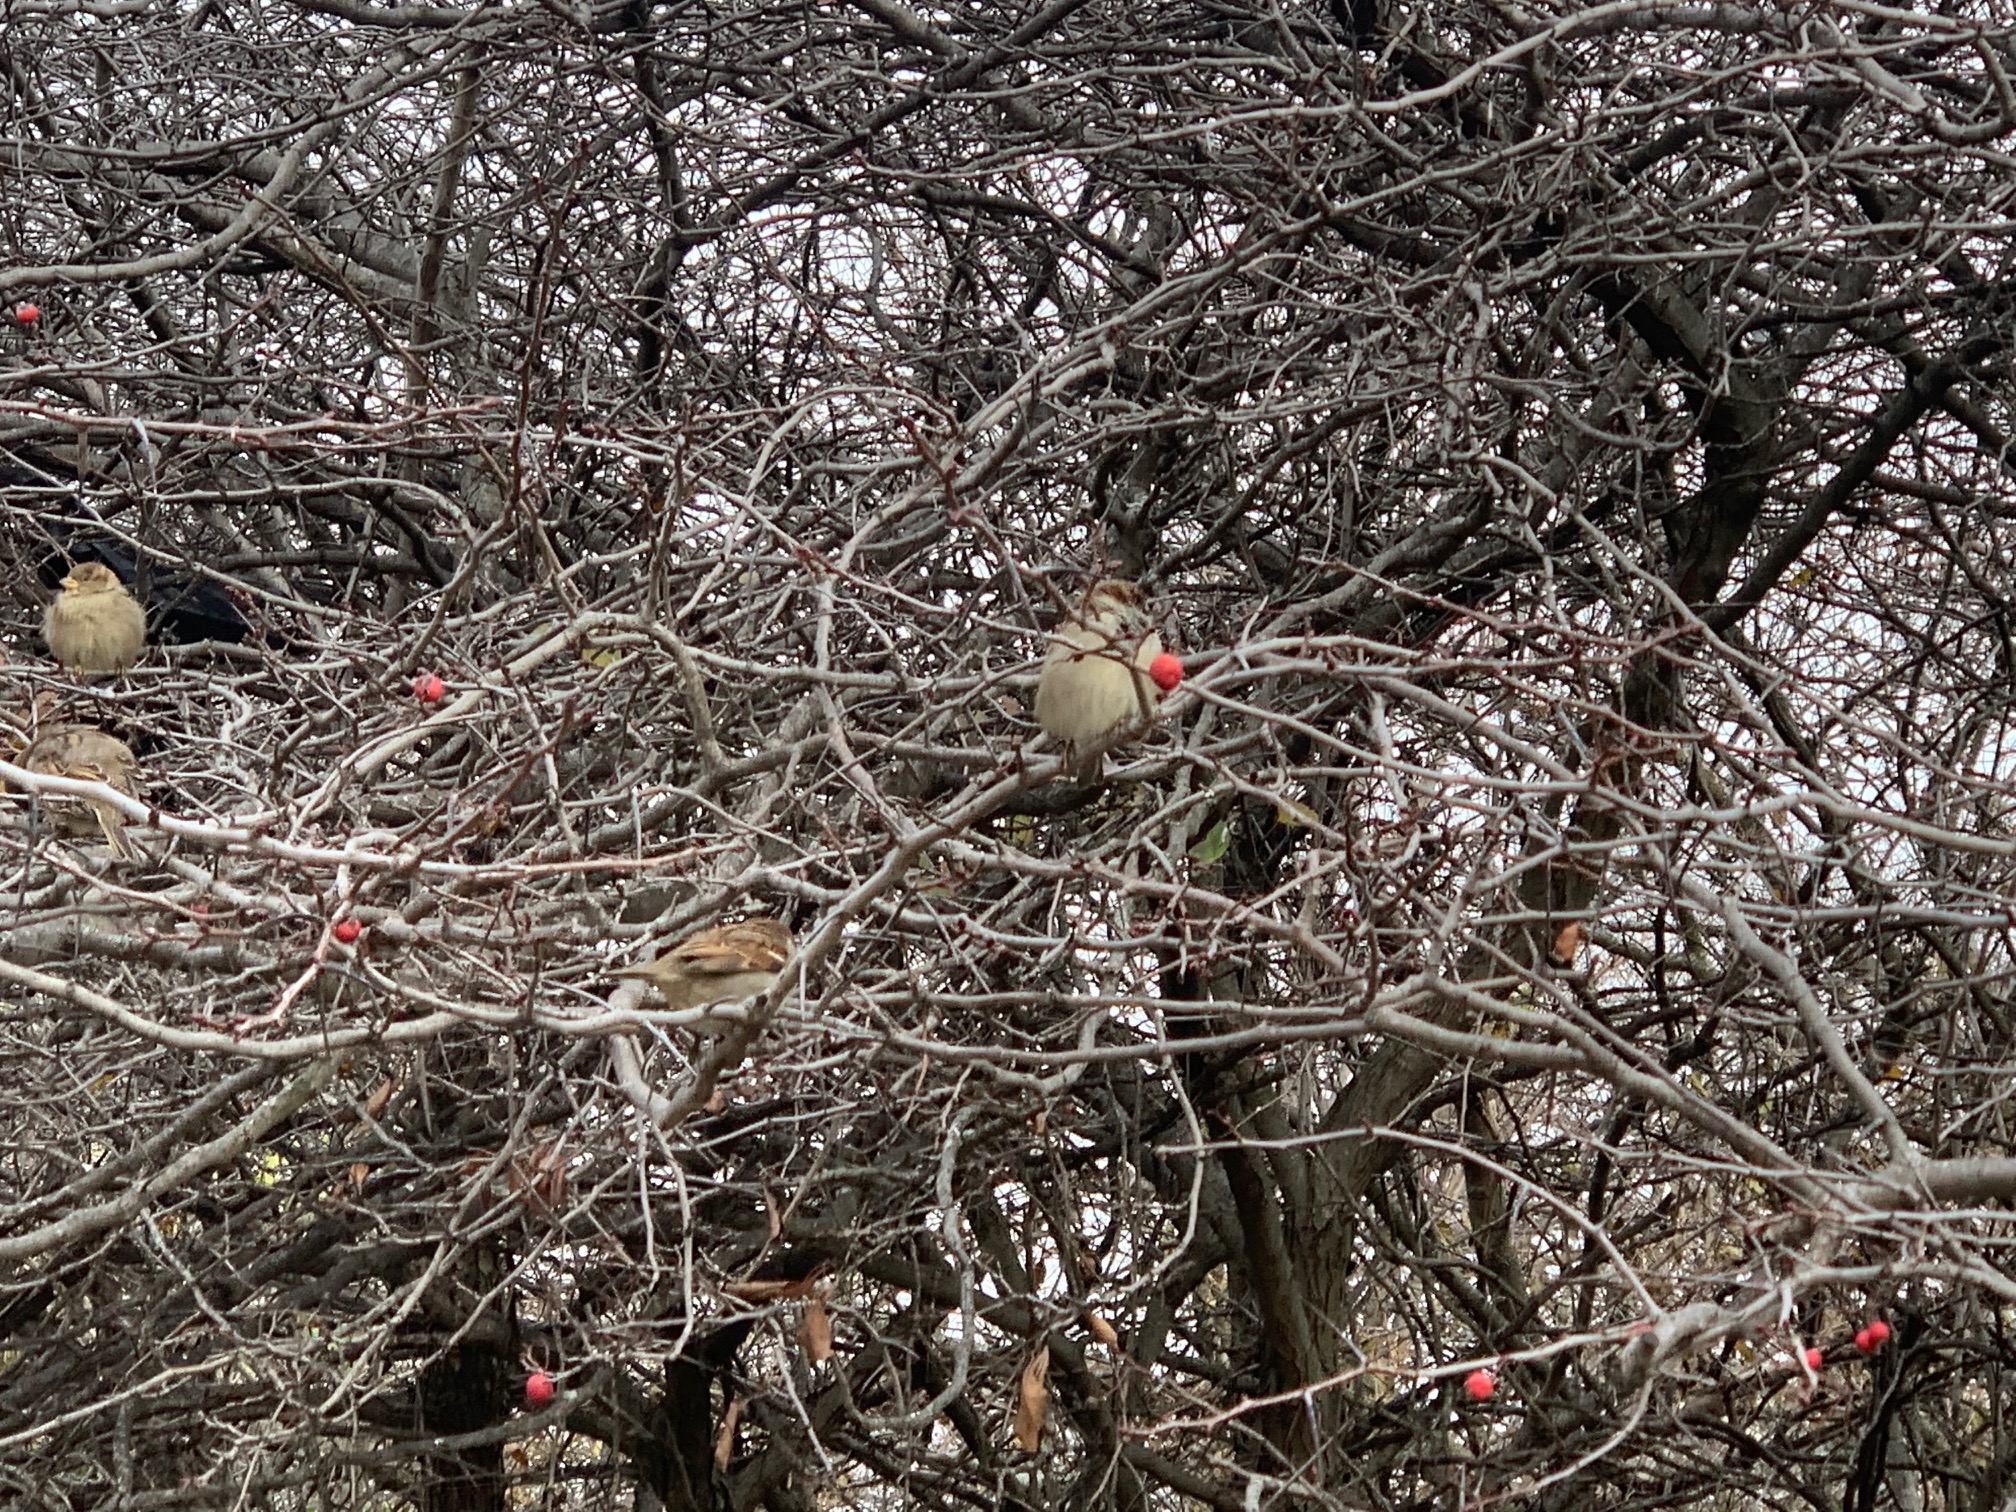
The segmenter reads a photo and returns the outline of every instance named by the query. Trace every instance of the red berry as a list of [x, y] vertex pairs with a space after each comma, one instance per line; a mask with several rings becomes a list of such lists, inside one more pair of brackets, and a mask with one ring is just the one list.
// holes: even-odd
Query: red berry
[[412, 687], [413, 694], [419, 701], [430, 704], [438, 701], [445, 695], [446, 687], [442, 679], [435, 673], [421, 673], [415, 677]]
[[1168, 652], [1162, 652], [1152, 659], [1148, 668], [1149, 677], [1164, 692], [1172, 691], [1180, 682], [1182, 677], [1182, 663], [1176, 656]]
[[362, 926], [356, 919], [346, 917], [336, 922], [332, 928], [333, 937], [339, 942], [347, 945], [356, 942], [362, 934]]
[[1891, 1333], [1889, 1325], [1881, 1317], [1871, 1321], [1855, 1335], [1855, 1344], [1858, 1350], [1866, 1354], [1874, 1353], [1887, 1341]]
[[1817, 1370], [1821, 1367], [1824, 1361], [1824, 1351], [1818, 1347], [1807, 1347], [1804, 1352], [1804, 1359], [1807, 1366], [1812, 1369]]
[[38, 306], [32, 302], [24, 302], [15, 307], [14, 314], [18, 322], [23, 325], [31, 325], [38, 321], [40, 313]]
[[550, 1376], [541, 1371], [533, 1371], [527, 1376], [524, 1389], [525, 1398], [529, 1406], [535, 1409], [542, 1408], [551, 1401], [555, 1390], [554, 1383]]
[[1488, 1370], [1478, 1369], [1468, 1374], [1463, 1381], [1464, 1390], [1473, 1401], [1482, 1402], [1491, 1397], [1495, 1390], [1495, 1377]]

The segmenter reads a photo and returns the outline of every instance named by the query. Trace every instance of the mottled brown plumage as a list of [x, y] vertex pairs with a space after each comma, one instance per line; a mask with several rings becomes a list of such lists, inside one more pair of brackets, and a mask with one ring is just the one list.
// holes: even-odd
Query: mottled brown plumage
[[[19, 765], [35, 773], [104, 783], [129, 796], [137, 796], [138, 762], [126, 743], [101, 730], [79, 724], [61, 724], [44, 729], [23, 752]], [[100, 800], [79, 800], [51, 795], [42, 800], [54, 824], [66, 834], [85, 834], [98, 830], [115, 854], [130, 860], [140, 855], [124, 831], [122, 814], [111, 805]]]
[[648, 980], [670, 1007], [681, 1010], [749, 997], [766, 991], [776, 982], [794, 944], [790, 930], [777, 918], [758, 917], [703, 929], [683, 939], [653, 961], [615, 969], [612, 975]]
[[97, 562], [79, 564], [60, 582], [61, 591], [45, 612], [43, 631], [53, 658], [67, 670], [89, 673], [126, 671], [139, 657], [146, 639], [145, 613], [112, 570]]

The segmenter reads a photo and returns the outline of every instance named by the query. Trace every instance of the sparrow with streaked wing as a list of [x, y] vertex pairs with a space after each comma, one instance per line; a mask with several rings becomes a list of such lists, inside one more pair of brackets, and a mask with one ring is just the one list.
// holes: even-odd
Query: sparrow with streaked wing
[[[137, 796], [138, 762], [126, 743], [99, 729], [79, 724], [60, 724], [42, 730], [23, 752], [19, 764], [34, 773], [101, 782], [128, 796]], [[42, 800], [53, 821], [64, 833], [85, 834], [97, 829], [117, 856], [133, 860], [141, 854], [125, 832], [123, 814], [103, 800], [80, 800], [51, 795]]]
[[778, 979], [793, 949], [793, 936], [783, 921], [768, 917], [756, 917], [705, 928], [685, 937], [652, 961], [616, 968], [611, 975], [647, 980], [672, 1009], [687, 1009], [751, 997], [767, 991]]

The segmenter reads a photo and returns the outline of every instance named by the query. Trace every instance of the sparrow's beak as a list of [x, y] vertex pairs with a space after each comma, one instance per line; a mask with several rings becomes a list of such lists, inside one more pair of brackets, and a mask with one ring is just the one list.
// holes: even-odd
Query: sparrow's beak
[[65, 590], [73, 590], [77, 589], [78, 585], [73, 577], [67, 576], [60, 580], [59, 587]]

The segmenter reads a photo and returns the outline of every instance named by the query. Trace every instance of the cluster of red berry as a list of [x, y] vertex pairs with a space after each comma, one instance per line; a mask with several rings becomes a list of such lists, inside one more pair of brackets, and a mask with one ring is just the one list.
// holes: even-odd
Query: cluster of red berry
[[[1854, 1347], [1863, 1355], [1874, 1355], [1890, 1339], [1892, 1330], [1884, 1319], [1878, 1317], [1872, 1319], [1853, 1336]], [[1464, 1378], [1463, 1389], [1472, 1401], [1481, 1402], [1488, 1400], [1495, 1392], [1495, 1376], [1491, 1371], [1479, 1368], [1472, 1371]], [[1806, 1366], [1817, 1371], [1825, 1362], [1825, 1351], [1817, 1346], [1809, 1346], [1802, 1352]]]

